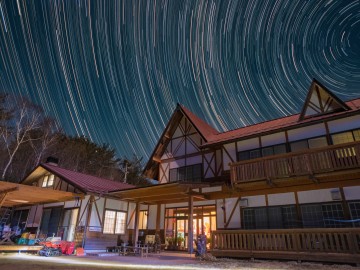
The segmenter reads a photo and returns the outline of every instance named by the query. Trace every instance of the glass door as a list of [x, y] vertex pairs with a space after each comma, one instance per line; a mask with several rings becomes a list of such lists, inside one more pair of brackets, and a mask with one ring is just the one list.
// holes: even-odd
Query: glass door
[[188, 226], [188, 220], [184, 219], [177, 219], [177, 234], [176, 239], [178, 248], [181, 249], [185, 249], [187, 246]]

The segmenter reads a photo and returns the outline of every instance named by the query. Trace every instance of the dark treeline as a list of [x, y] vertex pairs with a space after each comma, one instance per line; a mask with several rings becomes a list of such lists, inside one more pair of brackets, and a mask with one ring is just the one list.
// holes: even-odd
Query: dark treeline
[[85, 137], [74, 137], [66, 135], [59, 127], [55, 120], [46, 116], [42, 108], [34, 104], [24, 97], [16, 97], [4, 94], [0, 94], [0, 179], [4, 181], [19, 182], [40, 163], [43, 162], [50, 156], [58, 158], [60, 166], [68, 169], [118, 181], [126, 181], [129, 183], [137, 185], [144, 185], [148, 182], [141, 176], [142, 168], [142, 158], [138, 158], [135, 154], [131, 159], [125, 158], [117, 158], [114, 149], [107, 144], [99, 145], [91, 141]]

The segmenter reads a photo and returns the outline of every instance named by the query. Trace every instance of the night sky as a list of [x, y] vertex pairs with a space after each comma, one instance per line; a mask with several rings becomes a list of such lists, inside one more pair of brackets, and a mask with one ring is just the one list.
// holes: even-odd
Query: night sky
[[66, 133], [73, 135], [83, 135], [100, 144], [107, 143], [116, 149], [118, 155], [131, 157], [133, 153], [148, 158], [162, 133], [177, 103], [181, 103], [220, 131], [224, 131], [299, 112], [311, 82], [314, 77], [344, 100], [360, 97], [360, 1], [290, 0], [286, 1], [262, 0], [197, 1], [193, 0], [83, 1], [44, 1], [0, 0], [0, 92], [4, 92], [24, 95], [43, 107], [47, 114], [57, 119]]

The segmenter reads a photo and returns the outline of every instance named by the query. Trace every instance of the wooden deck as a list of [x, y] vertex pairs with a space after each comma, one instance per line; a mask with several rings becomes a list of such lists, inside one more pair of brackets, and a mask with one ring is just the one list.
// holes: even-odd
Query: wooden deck
[[220, 230], [212, 233], [212, 241], [211, 254], [217, 257], [234, 257], [253, 258], [276, 259], [332, 262], [351, 263], [360, 264], [360, 229], [355, 228], [333, 229], [322, 228], [320, 229], [302, 229], [280, 230]]
[[230, 165], [231, 181], [233, 185], [262, 180], [269, 180], [308, 176], [313, 177], [319, 174], [350, 171], [351, 170], [355, 170], [360, 168], [360, 142], [355, 142], [339, 145], [329, 146], [322, 148], [315, 149], [292, 153], [288, 153], [284, 154], [232, 163]]
[[32, 245], [0, 245], [0, 251], [12, 251], [16, 252], [21, 251], [29, 251], [36, 252], [42, 249], [43, 247], [44, 246]]

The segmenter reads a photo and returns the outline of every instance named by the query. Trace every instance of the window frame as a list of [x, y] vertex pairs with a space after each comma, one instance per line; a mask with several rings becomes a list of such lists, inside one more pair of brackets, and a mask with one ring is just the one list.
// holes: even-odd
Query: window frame
[[[336, 135], [334, 136], [344, 133], [348, 133], [349, 131], [352, 135], [352, 140], [353, 138], [352, 142], [360, 141], [360, 138], [358, 134], [355, 134], [355, 132], [358, 133], [360, 133], [360, 128], [356, 128], [356, 129], [345, 130], [340, 132], [332, 133], [330, 134], [331, 140], [332, 145], [336, 145], [343, 144], [343, 142], [336, 144], [334, 144], [333, 136]], [[349, 143], [348, 141], [347, 143]]]
[[[242, 229], [249, 230], [253, 230], [276, 229], [288, 229], [301, 228], [297, 222], [288, 223], [289, 218], [289, 209], [292, 209], [293, 211], [292, 215], [295, 215], [297, 218], [297, 209], [295, 204], [290, 204], [288, 205], [265, 206], [257, 207], [245, 207], [241, 209], [241, 216], [242, 220], [241, 223]], [[276, 227], [273, 226], [274, 222], [271, 218], [272, 218], [271, 211], [277, 210], [281, 217], [281, 225]], [[259, 218], [256, 218], [257, 214]]]
[[[193, 182], [200, 182], [202, 181], [203, 171], [203, 164], [201, 163], [196, 163], [198, 164], [194, 164], [180, 167], [171, 169], [169, 169], [169, 182], [182, 182], [186, 181]], [[193, 169], [197, 166], [199, 166], [199, 170], [197, 170]], [[188, 174], [191, 174], [191, 177], [188, 177]], [[176, 174], [176, 179], [171, 178], [173, 178]]]
[[[126, 234], [127, 226], [127, 212], [125, 211], [112, 209], [110, 208], [105, 208], [105, 210], [103, 216], [102, 232], [103, 234], [116, 235], [124, 235]], [[106, 218], [106, 212], [108, 211], [115, 212], [115, 215], [113, 223], [113, 232], [105, 232]], [[125, 215], [124, 220], [125, 221], [124, 226], [124, 231], [119, 233], [116, 233], [117, 217], [118, 213], [124, 214]]]
[[[44, 188], [54, 187], [55, 181], [55, 175], [53, 174], [47, 174], [42, 178], [41, 187]], [[51, 184], [49, 184], [50, 177], [51, 179], [52, 177], [51, 182]]]
[[[287, 148], [287, 143], [281, 143], [279, 144], [271, 145], [264, 147], [255, 148], [242, 151], [237, 151], [237, 156], [236, 154], [237, 161], [242, 161], [251, 160], [259, 158], [266, 157], [288, 153]], [[280, 153], [273, 154], [277, 151], [274, 150], [276, 149], [283, 146], [285, 150], [285, 152], [284, 153]], [[264, 151], [271, 150], [272, 154], [273, 155], [264, 154]], [[240, 156], [246, 157], [244, 158], [240, 158]]]
[[[329, 145], [317, 147], [310, 147], [310, 141], [313, 140], [317, 140], [321, 138], [325, 139], [326, 143], [327, 142], [327, 138], [326, 134], [318, 136], [317, 136], [294, 141], [289, 141], [289, 147], [290, 153], [294, 153], [307, 150], [319, 148], [328, 146]], [[296, 144], [297, 143], [306, 143], [307, 148], [301, 148], [303, 149], [293, 151], [292, 148], [292, 144]]]

